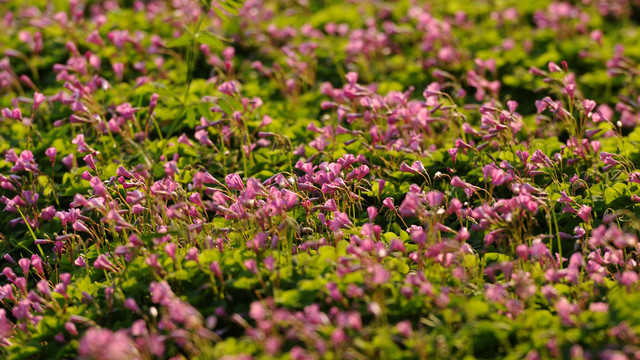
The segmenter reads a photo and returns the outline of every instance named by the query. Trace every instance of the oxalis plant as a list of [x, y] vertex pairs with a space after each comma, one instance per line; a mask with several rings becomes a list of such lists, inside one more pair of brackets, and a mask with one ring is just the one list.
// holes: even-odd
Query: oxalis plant
[[383, 0], [71, 1], [0, 1], [0, 294], [0, 355], [7, 359], [543, 359], [631, 359], [640, 356], [638, 233], [640, 229], [639, 102], [638, 3], [628, 0], [501, 2]]

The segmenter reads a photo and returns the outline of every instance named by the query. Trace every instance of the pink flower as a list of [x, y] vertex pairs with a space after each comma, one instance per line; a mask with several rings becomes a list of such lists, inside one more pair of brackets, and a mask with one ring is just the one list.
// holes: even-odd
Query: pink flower
[[571, 317], [579, 312], [579, 309], [577, 305], [569, 302], [566, 298], [562, 297], [555, 304], [555, 308], [563, 323], [568, 326], [572, 326], [574, 323]]
[[95, 163], [92, 154], [89, 154], [84, 157], [83, 158], [89, 168], [95, 171], [96, 169]]
[[462, 227], [458, 232], [455, 238], [456, 241], [460, 242], [464, 242], [469, 238], [471, 234], [470, 233], [466, 227]]
[[78, 332], [74, 323], [70, 321], [65, 323], [65, 330], [70, 333], [69, 334], [73, 336], [77, 336], [78, 334]]
[[22, 114], [19, 108], [15, 108], [11, 110], [7, 108], [3, 108], [1, 112], [2, 116], [14, 120], [22, 121]]
[[127, 309], [134, 312], [139, 312], [140, 310], [136, 302], [133, 298], [127, 298], [124, 304]]
[[342, 228], [348, 228], [353, 226], [353, 225], [349, 218], [347, 214], [342, 212], [336, 211], [335, 210], [333, 214], [334, 216], [334, 220], [339, 227]]
[[403, 162], [400, 167], [400, 171], [402, 172], [413, 173], [418, 173], [418, 171], [412, 167], [408, 166], [407, 164]]
[[455, 143], [455, 147], [459, 149], [472, 149], [474, 148], [470, 145], [461, 140], [462, 139], [457, 139]]
[[447, 151], [451, 158], [454, 164], [456, 163], [457, 156], [458, 150], [459, 149], [454, 147], [447, 150]]
[[166, 306], [175, 296], [169, 285], [165, 280], [160, 282], [152, 282], [149, 287], [149, 291], [151, 295], [151, 301], [154, 303], [164, 305]]
[[221, 279], [222, 279], [223, 274], [222, 273], [221, 267], [219, 263], [220, 262], [214, 261], [210, 264], [210, 269], [215, 276]]
[[77, 145], [77, 151], [81, 153], [84, 153], [92, 151], [85, 141], [84, 136], [84, 134], [79, 134], [72, 140], [72, 144], [73, 144]]
[[444, 195], [442, 192], [438, 191], [431, 191], [426, 194], [427, 203], [428, 202], [430, 206], [435, 207], [440, 206], [442, 203], [444, 199]]
[[112, 65], [113, 69], [114, 72], [118, 80], [122, 80], [123, 77], [124, 65], [125, 64], [117, 62], [119, 63], [115, 63]]
[[427, 235], [421, 227], [413, 226], [412, 225], [411, 238], [417, 245], [422, 246], [426, 243], [427, 237]]
[[222, 93], [229, 96], [233, 96], [234, 94], [239, 92], [235, 82], [231, 81], [230, 81], [222, 83], [218, 89], [221, 93]]
[[133, 108], [130, 103], [126, 102], [116, 107], [116, 111], [124, 118], [130, 120], [134, 119], [134, 115], [136, 111], [137, 110]]
[[244, 264], [245, 268], [251, 272], [255, 274], [258, 274], [258, 269], [256, 261], [253, 259], [249, 259], [244, 262]]
[[516, 254], [517, 254], [519, 258], [526, 260], [528, 257], [529, 250], [527, 244], [521, 244], [516, 247]]
[[583, 101], [584, 112], [588, 115], [587, 116], [591, 117], [592, 113], [592, 112], [596, 107], [596, 102], [592, 100], [586, 99]]
[[398, 331], [398, 333], [405, 337], [410, 337], [413, 332], [411, 322], [407, 320], [399, 322], [396, 324], [396, 328]]
[[383, 200], [383, 205], [388, 208], [392, 210], [395, 210], [394, 201], [394, 199], [390, 197], [387, 197], [387, 198]]
[[447, 210], [447, 214], [455, 214], [460, 217], [463, 205], [461, 201], [456, 198], [455, 198], [450, 201], [449, 206]]
[[253, 319], [257, 321], [264, 319], [266, 315], [266, 311], [263, 305], [258, 301], [255, 301], [251, 303], [250, 307], [249, 316]]
[[165, 252], [175, 261], [176, 260], [175, 253], [176, 255], [177, 246], [175, 243], [167, 243], [164, 248]]
[[402, 217], [414, 216], [422, 203], [419, 198], [416, 194], [412, 192], [408, 192], [398, 210]]
[[382, 193], [386, 183], [386, 180], [380, 179], [376, 182], [378, 182], [378, 196], [381, 196]]
[[436, 82], [431, 82], [423, 92], [423, 96], [427, 99], [434, 97], [438, 97], [441, 93], [440, 88], [440, 84]]
[[85, 358], [108, 359], [135, 359], [141, 357], [134, 343], [129, 337], [124, 330], [113, 332], [107, 329], [94, 328], [87, 329], [78, 346], [78, 352], [81, 357]]
[[92, 43], [99, 46], [103, 46], [105, 44], [104, 43], [98, 32], [98, 30], [95, 30], [87, 36], [87, 42]]
[[75, 265], [81, 267], [87, 267], [87, 264], [84, 259], [82, 255], [80, 255], [74, 262]]
[[37, 272], [40, 276], [44, 277], [45, 272], [44, 274], [43, 262], [41, 258], [37, 255], [35, 255], [35, 254], [31, 256], [31, 265]]
[[40, 293], [46, 296], [49, 296], [51, 292], [51, 289], [49, 285], [47, 280], [40, 280], [36, 285], [36, 287]]
[[540, 150], [538, 148], [531, 157], [531, 162], [537, 164], [544, 164], [548, 167], [552, 166], [553, 163], [552, 163], [551, 159]]
[[213, 142], [209, 139], [207, 130], [203, 129], [202, 129], [195, 132], [194, 136], [201, 144], [209, 146], [214, 146]]
[[31, 262], [29, 258], [23, 258], [19, 260], [18, 261], [18, 262], [24, 274], [27, 275], [28, 273]]
[[553, 62], [549, 62], [548, 67], [550, 72], [562, 72], [562, 68], [555, 63]]
[[639, 280], [639, 277], [637, 273], [633, 271], [624, 271], [619, 277], [618, 279], [620, 283], [624, 285], [628, 288]]
[[591, 303], [589, 307], [589, 310], [593, 312], [600, 312], [607, 313], [609, 310], [608, 304], [604, 302], [593, 302], [595, 303]]
[[619, 161], [618, 161], [613, 158], [617, 155], [615, 154], [602, 151], [599, 156], [600, 160], [607, 165], [615, 165], [619, 164]]
[[229, 174], [225, 177], [225, 181], [228, 187], [232, 189], [239, 190], [243, 190], [245, 187], [242, 180], [238, 174], [234, 173], [230, 174]]
[[373, 221], [377, 215], [378, 213], [378, 212], [377, 208], [371, 206], [367, 208], [367, 210], [369, 221]]
[[45, 151], [46, 157], [47, 155], [50, 159], [52, 166], [55, 162], [57, 153], [57, 149], [54, 147], [50, 147]]
[[52, 220], [55, 216], [56, 210], [54, 206], [50, 206], [43, 209], [40, 214], [43, 219], [47, 221], [48, 221]]
[[42, 94], [38, 92], [35, 92], [34, 94], [33, 101], [34, 99], [33, 107], [34, 112], [46, 99], [46, 97]]
[[150, 97], [149, 112], [149, 113], [153, 113], [154, 110], [157, 105], [159, 99], [159, 95], [155, 93]]
[[454, 176], [451, 181], [451, 185], [455, 187], [465, 188], [467, 185], [464, 181], [457, 176]]
[[184, 133], [178, 138], [177, 142], [188, 146], [191, 147], [193, 146], [193, 144]]
[[372, 276], [372, 280], [374, 284], [379, 285], [383, 284], [388, 281], [391, 277], [391, 275], [383, 266], [378, 264], [374, 267]]
[[336, 344], [341, 344], [347, 341], [348, 341], [348, 337], [345, 332], [342, 328], [336, 328], [333, 332], [331, 336], [331, 341]]
[[590, 221], [589, 220], [590, 214], [592, 209], [590, 206], [582, 205], [580, 209], [577, 214], [585, 223]]
[[561, 196], [559, 200], [558, 198], [558, 202], [561, 203], [569, 204], [577, 202], [575, 200], [568, 196], [565, 190], [562, 190], [560, 194], [561, 194]]
[[112, 262], [103, 254], [98, 256], [98, 257], [94, 262], [94, 268], [99, 269], [101, 269], [115, 271], [115, 268]]
[[504, 287], [498, 283], [499, 284], [492, 284], [486, 285], [485, 296], [489, 301], [501, 303], [508, 297], [508, 293]]
[[357, 83], [358, 79], [358, 74], [355, 72], [350, 72], [345, 75], [345, 77], [350, 85], [354, 85]]

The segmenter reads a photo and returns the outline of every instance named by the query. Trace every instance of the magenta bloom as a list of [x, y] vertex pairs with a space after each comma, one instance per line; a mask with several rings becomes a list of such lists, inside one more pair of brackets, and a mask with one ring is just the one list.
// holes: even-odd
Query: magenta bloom
[[108, 359], [134, 359], [141, 357], [134, 343], [129, 337], [123, 329], [114, 333], [109, 329], [90, 328], [84, 335], [78, 346], [78, 354], [85, 358]]
[[50, 148], [46, 149], [45, 153], [50, 159], [52, 165], [54, 164], [56, 160], [57, 150], [55, 147], [48, 147]]
[[33, 100], [34, 100], [33, 106], [34, 112], [46, 99], [46, 97], [42, 94], [38, 92], [36, 92], [35, 91]]
[[253, 319], [256, 320], [261, 320], [265, 317], [266, 313], [266, 311], [263, 305], [258, 301], [254, 301], [250, 306], [249, 316]]
[[243, 190], [245, 187], [242, 180], [238, 174], [234, 173], [230, 174], [229, 174], [225, 177], [225, 181], [228, 187], [232, 189], [239, 190]]
[[373, 218], [374, 220], [378, 213], [378, 212], [377, 208], [371, 206], [367, 208], [367, 210], [369, 221], [373, 221]]
[[122, 80], [123, 76], [124, 68], [124, 64], [122, 63], [115, 63], [112, 65], [113, 69], [113, 70], [116, 76], [119, 80]]
[[466, 187], [466, 183], [461, 179], [457, 176], [454, 176], [451, 181], [451, 185], [455, 187], [459, 187], [463, 188]]
[[75, 265], [81, 267], [87, 267], [87, 264], [84, 259], [83, 256], [79, 256], [74, 262]]
[[451, 158], [454, 164], [456, 163], [457, 158], [458, 148], [456, 148], [455, 147], [447, 150], [447, 151]]
[[395, 210], [394, 201], [394, 199], [390, 197], [387, 197], [387, 198], [383, 200], [383, 205], [388, 208], [392, 210]]
[[84, 157], [83, 158], [89, 168], [95, 171], [96, 169], [95, 162], [93, 157], [92, 154], [89, 154]]
[[404, 162], [401, 164], [400, 171], [403, 172], [413, 173], [417, 173], [419, 172], [415, 169], [409, 166], [405, 163]]
[[229, 96], [233, 96], [234, 94], [239, 92], [235, 82], [231, 81], [221, 84], [218, 90], [222, 93]]
[[442, 192], [438, 191], [431, 191], [426, 194], [427, 203], [428, 202], [430, 206], [435, 207], [440, 206], [442, 203], [444, 199], [444, 195]]
[[249, 259], [244, 262], [244, 264], [245, 268], [251, 272], [255, 274], [258, 274], [258, 270], [257, 263], [254, 259]]
[[104, 255], [99, 255], [97, 259], [94, 262], [94, 267], [97, 269], [101, 269], [115, 271], [115, 268], [112, 262]]
[[619, 277], [619, 282], [624, 285], [628, 288], [639, 280], [639, 277], [637, 273], [633, 271], [624, 271]]
[[346, 74], [345, 77], [350, 85], [354, 85], [357, 83], [359, 75], [355, 72], [350, 72]]
[[589, 219], [592, 208], [590, 206], [582, 205], [577, 214], [584, 222], [589, 222]]
[[72, 140], [72, 144], [78, 145], [77, 146], [77, 148], [78, 152], [83, 153], [89, 152], [91, 151], [84, 138], [84, 134], [79, 134]]
[[460, 139], [457, 139], [455, 143], [455, 147], [459, 149], [472, 149], [474, 148], [470, 145], [466, 143]]
[[403, 217], [414, 216], [421, 205], [422, 204], [418, 196], [412, 192], [408, 192], [406, 196], [399, 208], [399, 212]]

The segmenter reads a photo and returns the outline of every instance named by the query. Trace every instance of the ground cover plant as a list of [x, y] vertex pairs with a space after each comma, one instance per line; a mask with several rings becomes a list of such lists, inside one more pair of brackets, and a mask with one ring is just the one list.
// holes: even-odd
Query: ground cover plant
[[0, 0], [0, 153], [0, 355], [7, 359], [349, 359], [506, 358], [627, 359], [640, 357], [640, 274], [638, 234], [640, 230], [640, 127], [640, 3], [631, 0], [536, 1], [222, 0], [122, 1]]

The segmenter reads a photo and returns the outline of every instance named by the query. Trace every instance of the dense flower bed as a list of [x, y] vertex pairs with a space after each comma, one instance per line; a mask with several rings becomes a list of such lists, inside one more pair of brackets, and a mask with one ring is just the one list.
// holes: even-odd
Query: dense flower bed
[[209, 359], [524, 358], [623, 359], [640, 357], [640, 243], [640, 171], [636, 171], [640, 140], [640, 4], [634, 0], [533, 1], [291, 0], [0, 1], [0, 270], [0, 355], [6, 359], [51, 358], [114, 359], [192, 358]]

